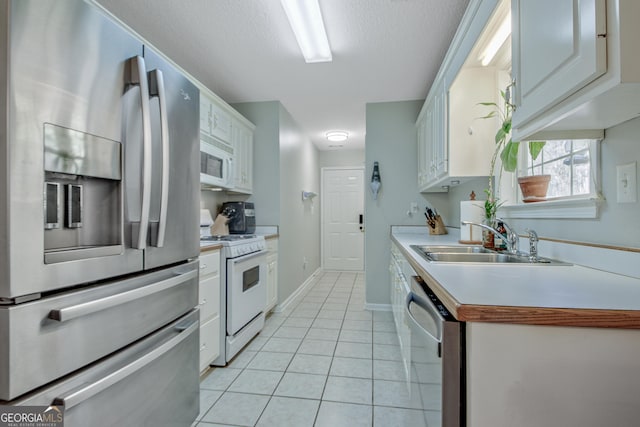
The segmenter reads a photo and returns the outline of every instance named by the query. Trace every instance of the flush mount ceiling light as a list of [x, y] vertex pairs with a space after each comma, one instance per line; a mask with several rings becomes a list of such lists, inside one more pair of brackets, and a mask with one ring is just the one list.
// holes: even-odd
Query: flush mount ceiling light
[[507, 15], [503, 21], [500, 25], [495, 33], [490, 40], [487, 46], [479, 58], [481, 61], [482, 66], [486, 66], [490, 64], [493, 59], [498, 51], [502, 46], [505, 42], [511, 33], [511, 15], [507, 13]]
[[328, 141], [335, 142], [340, 142], [345, 141], [349, 138], [349, 133], [345, 131], [332, 131], [326, 133], [326, 137]]
[[281, 0], [281, 2], [300, 48], [307, 63], [322, 62], [328, 62], [332, 61], [332, 56], [324, 26], [323, 20], [318, 2], [318, 0]]

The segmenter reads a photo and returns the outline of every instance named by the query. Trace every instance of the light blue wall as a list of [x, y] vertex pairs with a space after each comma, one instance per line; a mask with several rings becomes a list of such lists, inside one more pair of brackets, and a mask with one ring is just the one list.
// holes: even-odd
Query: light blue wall
[[[417, 183], [416, 135], [415, 122], [424, 100], [385, 103], [371, 103], [366, 106], [365, 187], [365, 249], [366, 301], [370, 304], [389, 304], [389, 275], [388, 270], [390, 251], [390, 225], [425, 225], [423, 213], [426, 203], [430, 203], [443, 215], [448, 214], [448, 197], [443, 194], [430, 195], [426, 198], [418, 192]], [[379, 162], [382, 185], [377, 200], [373, 200], [369, 186], [374, 160]], [[407, 216], [411, 202], [418, 202], [420, 207], [419, 215]]]
[[313, 191], [320, 195], [320, 176], [318, 160], [318, 150], [304, 134], [287, 111], [281, 106], [280, 113], [280, 206], [281, 215], [279, 248], [279, 274], [281, 284], [279, 288], [279, 302], [287, 297], [309, 278], [312, 273], [320, 267], [320, 204], [322, 200], [317, 199], [302, 201], [302, 190]]
[[288, 112], [278, 101], [236, 104], [232, 106], [257, 126], [254, 136], [254, 194], [248, 199], [255, 202], [257, 225], [279, 225], [279, 269], [278, 302], [281, 303], [300, 287], [320, 265], [320, 230], [319, 201], [303, 202], [301, 198], [302, 189], [320, 193], [319, 155], [317, 149], [304, 134]]
[[257, 225], [280, 225], [280, 127], [279, 113], [280, 109], [280, 103], [276, 101], [233, 104], [232, 106], [256, 126], [254, 134], [253, 171], [253, 193], [248, 200], [255, 203]]

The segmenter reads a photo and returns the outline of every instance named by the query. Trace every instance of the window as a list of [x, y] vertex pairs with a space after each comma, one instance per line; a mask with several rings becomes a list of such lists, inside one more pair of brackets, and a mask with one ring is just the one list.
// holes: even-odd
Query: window
[[551, 140], [547, 142], [537, 159], [533, 162], [527, 149], [519, 149], [520, 154], [518, 175], [547, 174], [551, 175], [551, 179], [546, 202], [530, 203], [522, 203], [518, 187], [514, 180], [505, 184], [500, 190], [509, 195], [508, 200], [519, 200], [520, 202], [506, 204], [501, 209], [502, 215], [508, 218], [523, 218], [532, 219], [555, 218], [598, 218], [598, 207], [601, 201], [599, 183], [599, 139], [584, 139], [582, 140]]
[[547, 199], [582, 197], [597, 194], [597, 140], [553, 140], [547, 142], [537, 159], [533, 160], [527, 150], [523, 150], [526, 154], [526, 166], [523, 171], [525, 175], [531, 175], [548, 174], [552, 176], [547, 195]]

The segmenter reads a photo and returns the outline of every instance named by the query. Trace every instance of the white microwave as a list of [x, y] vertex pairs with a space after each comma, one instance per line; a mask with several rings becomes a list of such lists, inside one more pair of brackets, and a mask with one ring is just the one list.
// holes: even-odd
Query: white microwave
[[210, 187], [216, 187], [228, 189], [233, 188], [233, 148], [229, 146], [224, 146], [216, 141], [209, 142], [201, 139], [200, 146], [200, 180], [201, 186]]

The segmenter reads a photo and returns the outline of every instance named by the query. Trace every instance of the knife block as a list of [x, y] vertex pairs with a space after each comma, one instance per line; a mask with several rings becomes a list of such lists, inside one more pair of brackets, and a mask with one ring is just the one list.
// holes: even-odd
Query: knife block
[[448, 233], [440, 215], [437, 215], [435, 221], [435, 227], [433, 228], [427, 224], [427, 226], [430, 235], [443, 235], [448, 234]]
[[221, 214], [218, 214], [211, 228], [212, 235], [229, 235], [228, 223], [229, 219], [225, 216]]

